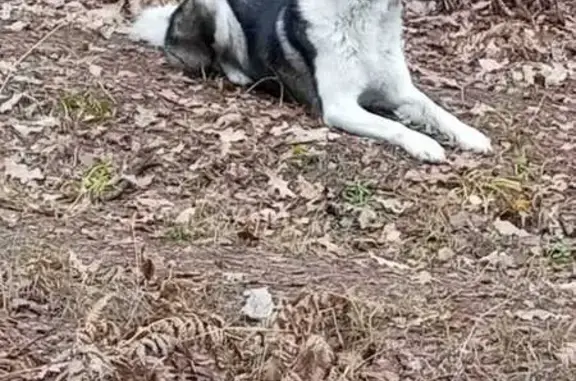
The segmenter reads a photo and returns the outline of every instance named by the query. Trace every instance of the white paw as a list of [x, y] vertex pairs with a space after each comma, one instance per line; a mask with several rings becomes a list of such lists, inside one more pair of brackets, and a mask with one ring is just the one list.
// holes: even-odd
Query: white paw
[[243, 86], [249, 85], [253, 82], [251, 78], [250, 78], [238, 69], [230, 67], [225, 67], [224, 70], [225, 74], [229, 81], [236, 85]]
[[481, 153], [488, 153], [492, 151], [491, 142], [489, 138], [485, 135], [479, 131], [474, 128], [465, 125], [460, 126], [457, 133], [454, 137], [459, 146], [463, 149]]
[[406, 135], [402, 144], [403, 148], [414, 157], [420, 160], [434, 163], [438, 163], [446, 161], [446, 157], [444, 149], [440, 144], [431, 138], [415, 131], [410, 131], [410, 133]]

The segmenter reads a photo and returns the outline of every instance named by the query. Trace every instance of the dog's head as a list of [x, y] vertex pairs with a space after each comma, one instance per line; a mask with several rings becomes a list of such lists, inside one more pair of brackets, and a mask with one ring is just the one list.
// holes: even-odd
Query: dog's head
[[168, 60], [170, 64], [182, 67], [186, 72], [196, 72], [209, 68], [213, 62], [214, 58], [214, 51], [211, 45], [214, 43], [215, 25], [213, 12], [205, 4], [205, 0], [185, 0], [179, 6], [176, 11], [172, 14], [168, 30], [166, 36], [164, 49]]

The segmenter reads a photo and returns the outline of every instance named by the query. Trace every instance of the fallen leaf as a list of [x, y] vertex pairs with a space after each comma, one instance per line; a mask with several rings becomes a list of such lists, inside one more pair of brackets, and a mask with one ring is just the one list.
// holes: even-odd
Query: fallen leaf
[[214, 125], [218, 128], [228, 127], [232, 125], [238, 125], [243, 123], [244, 119], [242, 115], [238, 113], [229, 113], [219, 117], [215, 122]]
[[19, 103], [22, 98], [24, 94], [22, 93], [15, 93], [11, 98], [4, 102], [0, 105], [0, 114], [6, 113], [10, 111]]
[[134, 118], [136, 126], [143, 128], [147, 127], [153, 123], [157, 120], [157, 114], [155, 110], [150, 110], [138, 105], [137, 108], [137, 113]]
[[7, 26], [5, 26], [5, 30], [6, 29], [13, 32], [19, 32], [26, 28], [28, 25], [28, 23], [20, 21], [17, 21]]
[[240, 141], [245, 140], [246, 136], [245, 132], [241, 130], [234, 130], [231, 126], [222, 131], [212, 131], [218, 134], [221, 142], [221, 155], [226, 156], [230, 149], [231, 143]]
[[427, 271], [424, 270], [420, 272], [417, 275], [415, 280], [420, 284], [427, 284], [431, 282], [433, 278], [432, 278], [431, 274]]
[[144, 206], [152, 208], [155, 208], [170, 207], [174, 205], [173, 203], [165, 199], [161, 199], [144, 197], [139, 197], [137, 200], [138, 203]]
[[473, 194], [468, 197], [468, 199], [469, 203], [474, 206], [478, 206], [482, 204], [482, 199], [478, 196]]
[[142, 176], [138, 177], [134, 175], [123, 175], [122, 178], [128, 181], [132, 184], [141, 189], [148, 187], [152, 182], [154, 178], [154, 174], [149, 174], [151, 175]]
[[238, 232], [237, 231], [237, 235], [241, 240], [252, 243], [259, 241], [259, 238], [250, 231], [246, 229], [243, 230]]
[[402, 214], [404, 211], [414, 204], [410, 201], [404, 201], [394, 198], [384, 198], [378, 197], [374, 199], [388, 212], [398, 215]]
[[18, 163], [12, 158], [8, 158], [4, 160], [4, 168], [5, 174], [9, 177], [17, 179], [23, 184], [27, 184], [32, 181], [37, 180], [43, 180], [44, 176], [39, 168], [35, 168], [30, 170], [27, 165]]
[[42, 131], [43, 130], [43, 126], [29, 126], [13, 122], [12, 121], [12, 126], [16, 132], [17, 131], [22, 137], [26, 137], [29, 135], [33, 133], [38, 133]]
[[218, 133], [220, 140], [224, 143], [238, 142], [239, 141], [245, 140], [246, 136], [246, 133], [242, 130], [235, 130], [229, 127], [222, 131], [218, 131]]
[[379, 257], [372, 253], [369, 253], [370, 257], [375, 260], [378, 264], [378, 265], [382, 265], [393, 269], [403, 270], [407, 270], [411, 268], [410, 267], [404, 264], [392, 261]]
[[561, 284], [557, 286], [558, 289], [566, 291], [570, 291], [576, 294], [576, 281], [575, 281], [573, 282], [572, 282]]
[[174, 221], [178, 224], [188, 224], [192, 218], [195, 214], [196, 209], [192, 207], [189, 207], [180, 212]]
[[477, 102], [474, 106], [470, 111], [471, 114], [476, 116], [480, 116], [484, 115], [488, 112], [490, 112], [494, 111], [494, 108], [490, 106], [480, 102]]
[[396, 223], [389, 223], [384, 226], [380, 238], [381, 242], [398, 242], [400, 241], [401, 233], [396, 227]]
[[507, 62], [499, 62], [493, 59], [486, 58], [484, 59], [479, 59], [478, 62], [483, 72], [483, 73], [487, 73], [499, 70], [506, 66]]
[[515, 263], [514, 258], [503, 252], [495, 251], [490, 254], [479, 259], [479, 263], [486, 263], [495, 266], [500, 266], [506, 268], [515, 267]]
[[371, 226], [373, 222], [377, 219], [377, 214], [371, 209], [366, 207], [362, 209], [357, 219], [361, 229], [365, 229]]
[[91, 64], [88, 69], [89, 71], [94, 77], [99, 78], [101, 77], [103, 69], [99, 66], [98, 65]]
[[155, 266], [153, 262], [150, 258], [144, 258], [140, 264], [139, 268], [140, 272], [147, 281], [150, 281], [154, 275], [155, 271]]
[[303, 144], [317, 142], [325, 142], [329, 140], [333, 140], [339, 136], [338, 134], [334, 133], [328, 128], [311, 128], [305, 129], [298, 126], [292, 126], [286, 131], [292, 135], [291, 137], [287, 139], [287, 144]]
[[515, 235], [519, 237], [527, 237], [531, 235], [524, 230], [520, 229], [510, 222], [505, 220], [496, 219], [493, 224], [495, 228], [501, 235], [506, 236], [510, 236]]
[[568, 77], [568, 71], [562, 64], [554, 62], [550, 65], [546, 64], [542, 64], [540, 67], [541, 71], [541, 74], [544, 78], [546, 87], [554, 86], [558, 86], [562, 84]]
[[324, 187], [320, 184], [313, 184], [307, 181], [302, 175], [298, 175], [297, 183], [298, 185], [298, 191], [300, 195], [304, 198], [308, 200], [315, 200], [321, 196]]
[[553, 314], [547, 311], [540, 309], [534, 309], [530, 310], [519, 310], [514, 313], [514, 316], [522, 320], [529, 321], [536, 319], [544, 321], [554, 316]]
[[242, 308], [241, 312], [246, 316], [251, 319], [260, 321], [265, 320], [272, 315], [275, 306], [267, 287], [261, 287], [247, 290], [243, 293], [246, 298], [245, 304]]
[[556, 353], [556, 357], [562, 361], [565, 366], [576, 366], [576, 342], [569, 342], [565, 343], [561, 350]]
[[449, 260], [455, 256], [455, 252], [453, 250], [448, 247], [444, 247], [440, 249], [437, 254], [437, 259], [442, 262], [445, 262]]
[[288, 188], [288, 182], [282, 179], [282, 178], [270, 171], [265, 172], [269, 178], [268, 184], [271, 188], [273, 193], [278, 191], [280, 198], [294, 198], [297, 196]]
[[3, 3], [1, 8], [0, 9], [0, 20], [6, 21], [10, 19], [12, 8], [12, 6], [11, 5], [7, 3]]
[[322, 237], [315, 240], [314, 242], [322, 246], [329, 252], [342, 256], [346, 254], [346, 252], [341, 248], [337, 245], [332, 242], [330, 236], [327, 234]]

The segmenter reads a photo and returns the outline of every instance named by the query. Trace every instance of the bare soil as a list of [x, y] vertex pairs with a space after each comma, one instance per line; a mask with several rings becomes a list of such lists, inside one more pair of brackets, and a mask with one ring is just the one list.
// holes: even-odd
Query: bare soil
[[[0, 380], [324, 380], [573, 380], [576, 373], [576, 24], [569, 1], [533, 3], [541, 6], [515, 8], [514, 2], [483, 2], [462, 8], [438, 1], [452, 13], [438, 12], [432, 2], [406, 1], [407, 53], [416, 84], [464, 120], [491, 136], [496, 153], [484, 157], [449, 148], [450, 164], [424, 165], [389, 145], [329, 130], [298, 106], [250, 89], [236, 88], [221, 78], [188, 78], [166, 65], [160, 52], [129, 40], [123, 31], [139, 2], [113, 3], [6, 0], [0, 7]], [[276, 304], [276, 314], [267, 321], [256, 323], [241, 316], [245, 290], [267, 287]]]

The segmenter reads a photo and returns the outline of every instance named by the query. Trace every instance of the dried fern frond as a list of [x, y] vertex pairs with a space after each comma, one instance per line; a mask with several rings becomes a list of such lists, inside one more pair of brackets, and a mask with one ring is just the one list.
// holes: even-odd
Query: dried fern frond
[[335, 361], [335, 354], [330, 346], [323, 337], [316, 335], [311, 335], [305, 343], [292, 368], [293, 372], [299, 375], [302, 380], [318, 381], [324, 380], [333, 365]]

